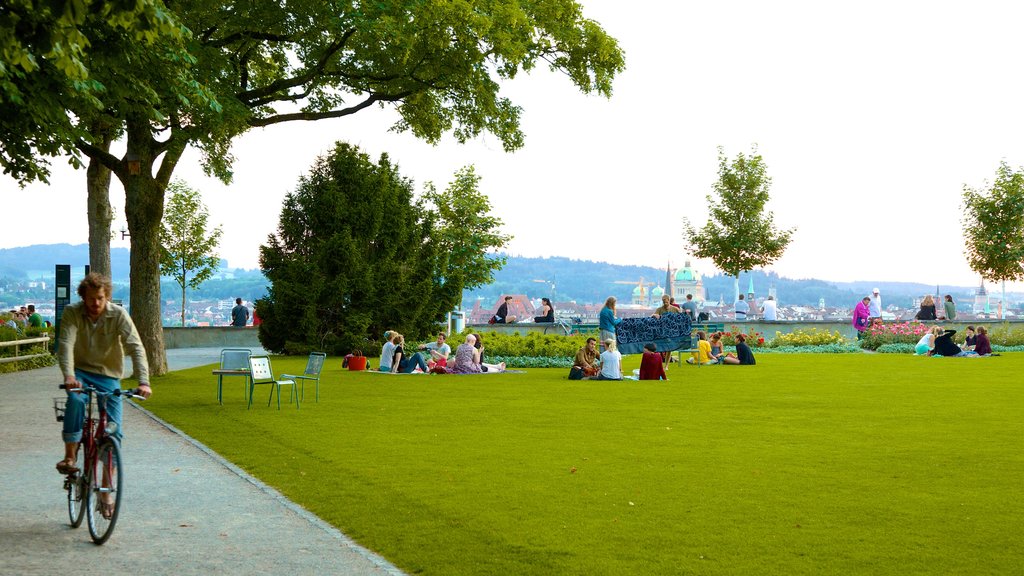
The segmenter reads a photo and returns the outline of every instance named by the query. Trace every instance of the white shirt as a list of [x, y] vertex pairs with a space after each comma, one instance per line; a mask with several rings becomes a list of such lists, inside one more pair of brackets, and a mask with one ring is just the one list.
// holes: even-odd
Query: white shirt
[[879, 294], [876, 293], [872, 295], [870, 304], [869, 305], [869, 315], [872, 317], [881, 317], [881, 313], [882, 307], [881, 298]]
[[777, 321], [777, 304], [775, 300], [766, 300], [763, 304], [763, 312], [764, 316], [763, 319], [767, 321]]
[[621, 363], [621, 354], [616, 350], [606, 350], [600, 356], [602, 364], [601, 373], [605, 378], [616, 379], [621, 379], [622, 375], [620, 367]]

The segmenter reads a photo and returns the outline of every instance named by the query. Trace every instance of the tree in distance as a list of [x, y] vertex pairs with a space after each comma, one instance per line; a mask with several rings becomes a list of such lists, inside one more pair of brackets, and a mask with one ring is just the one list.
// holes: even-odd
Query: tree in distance
[[475, 167], [471, 165], [457, 171], [455, 178], [443, 192], [438, 192], [433, 183], [428, 182], [425, 187], [424, 199], [430, 203], [436, 215], [435, 230], [431, 237], [439, 255], [438, 269], [441, 281], [438, 287], [440, 300], [448, 305], [446, 310], [451, 310], [461, 302], [463, 291], [487, 285], [493, 281], [495, 272], [501, 269], [508, 259], [494, 251], [506, 246], [512, 237], [499, 232], [502, 221], [491, 214], [491, 205], [488, 197], [479, 190], [480, 176], [476, 175]]
[[186, 287], [196, 289], [213, 275], [219, 264], [219, 257], [213, 253], [218, 246], [222, 231], [219, 226], [207, 233], [208, 212], [201, 200], [199, 192], [178, 179], [168, 186], [169, 196], [167, 201], [160, 237], [162, 252], [160, 266], [162, 275], [172, 277], [181, 289], [181, 326], [185, 326]]
[[[370, 107], [392, 106], [400, 117], [394, 128], [436, 144], [448, 132], [462, 143], [488, 131], [498, 137], [507, 151], [522, 148], [521, 109], [500, 93], [501, 83], [541, 64], [566, 75], [582, 92], [610, 96], [613, 77], [624, 69], [624, 57], [617, 43], [598, 24], [585, 18], [575, 0], [555, 0], [541, 3], [511, 0], [454, 3], [438, 0], [411, 3], [377, 2], [342, 3], [313, 0], [286, 2], [256, 0], [240, 10], [233, 4], [186, 0], [172, 4], [172, 15], [191, 32], [183, 37], [188, 53], [181, 54], [169, 38], [145, 48], [128, 36], [95, 32], [104, 47], [102, 65], [86, 62], [107, 90], [102, 111], [77, 100], [69, 101], [68, 113], [86, 127], [100, 127], [75, 143], [79, 150], [118, 178], [126, 190], [125, 213], [132, 240], [132, 312], [149, 357], [151, 372], [156, 376], [166, 371], [159, 301], [159, 224], [162, 216], [164, 191], [187, 145], [201, 150], [204, 170], [228, 182], [231, 177], [231, 141], [246, 130], [285, 122], [343, 118]], [[120, 158], [103, 148], [111, 132], [125, 134], [126, 151]]]
[[[1024, 168], [1014, 171], [1004, 160], [997, 169], [995, 181], [978, 189], [964, 185], [962, 197], [963, 206], [962, 223], [965, 242], [964, 250], [970, 267], [985, 279], [1002, 283], [1002, 302], [1006, 303], [1005, 282], [1024, 279]], [[1001, 314], [1005, 319], [1005, 304]]]
[[712, 260], [718, 268], [734, 278], [734, 301], [739, 297], [739, 274], [743, 271], [766, 266], [782, 256], [796, 228], [780, 231], [775, 228], [773, 213], [764, 211], [770, 196], [771, 179], [767, 174], [766, 164], [754, 145], [749, 156], [741, 152], [730, 163], [722, 147], [718, 147], [719, 157], [718, 179], [712, 187], [716, 196], [706, 195], [707, 204], [710, 208], [709, 219], [701, 229], [696, 229], [688, 218], [684, 218], [684, 240], [693, 256]]
[[462, 287], [483, 283], [500, 264], [482, 255], [502, 247], [508, 237], [495, 232], [501, 221], [489, 215], [489, 201], [477, 191], [478, 178], [470, 167], [461, 171], [444, 193], [428, 192], [427, 196], [435, 201], [451, 200], [441, 214], [415, 198], [411, 181], [401, 176], [385, 154], [376, 163], [354, 146], [339, 142], [328, 156], [319, 159], [284, 201], [278, 229], [260, 249], [260, 264], [270, 284], [267, 297], [257, 302], [262, 322], [258, 338], [266, 349], [276, 352], [305, 353], [313, 350], [346, 353], [378, 344], [384, 330], [396, 330], [412, 339], [431, 334], [449, 311], [461, 301]]

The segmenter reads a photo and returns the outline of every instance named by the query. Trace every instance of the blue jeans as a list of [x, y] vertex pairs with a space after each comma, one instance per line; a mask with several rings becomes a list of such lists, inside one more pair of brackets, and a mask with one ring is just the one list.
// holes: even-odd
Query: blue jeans
[[[85, 403], [87, 395], [68, 390], [62, 436], [65, 443], [76, 443], [81, 440], [86, 408]], [[120, 379], [75, 369], [75, 378], [84, 385], [92, 386], [103, 392], [110, 392], [120, 388]], [[119, 440], [122, 438], [122, 398], [118, 396], [110, 396], [103, 399], [97, 399], [101, 402], [106, 401], [105, 406], [109, 422], [114, 422], [117, 426], [113, 436]], [[98, 413], [93, 414], [98, 418]]]
[[426, 363], [421, 354], [418, 352], [409, 358], [405, 357], [401, 358], [398, 369], [398, 372], [405, 373], [412, 373], [417, 366], [419, 366], [423, 372], [428, 372], [428, 368]]

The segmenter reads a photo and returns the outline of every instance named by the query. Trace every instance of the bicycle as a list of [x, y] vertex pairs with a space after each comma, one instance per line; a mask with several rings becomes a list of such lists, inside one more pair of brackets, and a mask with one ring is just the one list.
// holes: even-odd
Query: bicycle
[[[91, 538], [98, 545], [103, 545], [112, 533], [119, 515], [124, 478], [119, 442], [114, 436], [113, 422], [108, 422], [105, 407], [106, 398], [112, 395], [145, 399], [134, 390], [115, 390], [110, 393], [104, 393], [91, 386], [84, 386], [72, 391], [88, 395], [86, 413], [78, 453], [82, 455], [80, 472], [74, 472], [65, 476], [64, 488], [67, 492], [69, 518], [73, 529], [80, 526], [85, 515]], [[63, 421], [67, 397], [54, 399], [54, 409], [57, 421]], [[93, 416], [93, 404], [98, 408], [98, 417]], [[59, 388], [66, 389], [63, 383]]]

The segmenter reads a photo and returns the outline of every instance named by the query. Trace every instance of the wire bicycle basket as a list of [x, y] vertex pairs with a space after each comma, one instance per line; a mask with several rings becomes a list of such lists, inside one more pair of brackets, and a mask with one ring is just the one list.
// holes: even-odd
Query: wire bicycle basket
[[56, 420], [59, 422], [63, 422], [65, 415], [66, 404], [67, 398], [63, 397], [56, 398], [56, 396], [53, 400], [53, 406], [55, 414]]

